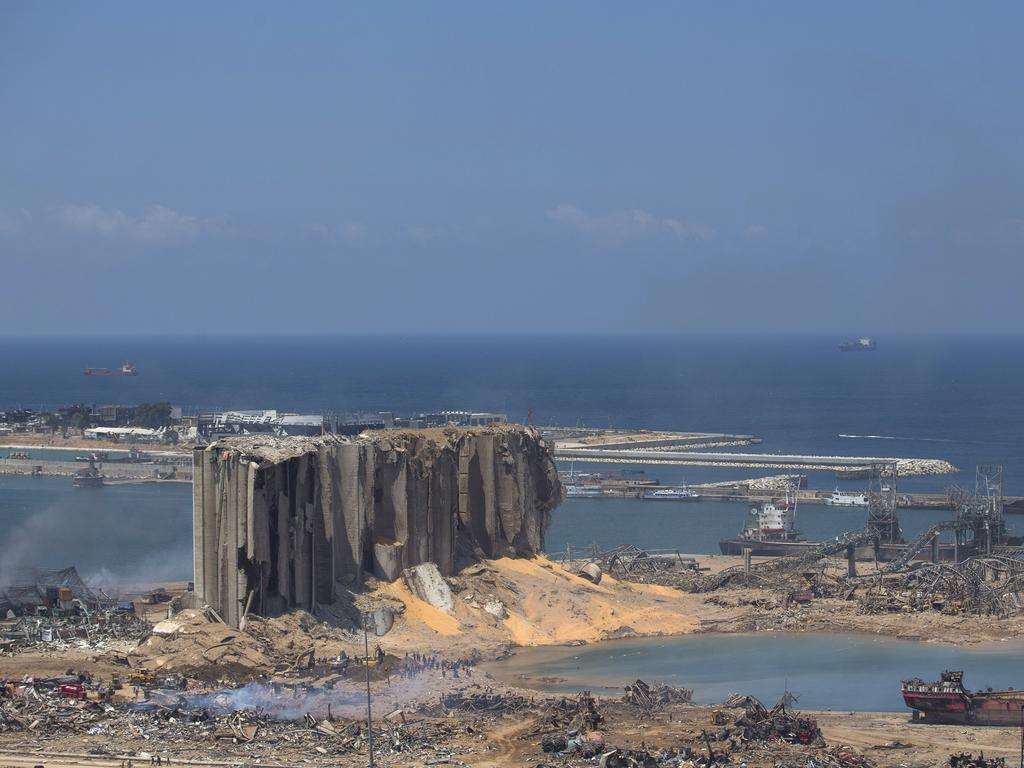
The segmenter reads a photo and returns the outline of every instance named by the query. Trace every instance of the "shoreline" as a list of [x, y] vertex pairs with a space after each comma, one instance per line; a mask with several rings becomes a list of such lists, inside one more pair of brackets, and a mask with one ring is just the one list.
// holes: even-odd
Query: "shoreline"
[[[63, 444], [22, 442], [16, 443], [0, 443], [0, 449], [28, 449], [51, 450], [87, 450], [91, 448], [95, 450], [129, 452], [132, 448], [137, 448], [147, 453], [158, 453], [174, 455], [190, 455], [191, 447], [168, 448], [159, 444], [137, 443], [124, 443], [101, 440], [94, 440], [78, 439]], [[12, 436], [5, 436], [3, 440], [8, 440]], [[158, 447], [150, 447], [154, 444]]]
[[[480, 668], [501, 682], [548, 695], [559, 695], [563, 693], [561, 689], [532, 685], [530, 680], [547, 685], [565, 682], [568, 689], [591, 688], [596, 691], [619, 690], [633, 680], [637, 675], [622, 673], [623, 677], [613, 678], [603, 673], [591, 673], [583, 680], [572, 681], [539, 672], [534, 675], [523, 675], [522, 670], [508, 663], [516, 658], [535, 670], [550, 662], [575, 658], [585, 651], [623, 656], [638, 654], [637, 645], [659, 647], [667, 643], [681, 643], [706, 637], [717, 633], [697, 631], [693, 633], [673, 634], [658, 634], [607, 639], [586, 643], [565, 643], [557, 645], [531, 646], [517, 646], [510, 648], [506, 655], [480, 663]], [[779, 632], [761, 631], [718, 633], [724, 636], [754, 640], [770, 636], [773, 640], [804, 639], [810, 638], [826, 642], [841, 638], [868, 643], [880, 640], [897, 644], [937, 646], [962, 649], [973, 655], [995, 657], [1014, 654], [1024, 655], [1024, 637], [1014, 637], [1001, 641], [988, 641], [977, 644], [962, 644], [853, 631], [819, 629], [812, 631]], [[879, 712], [887, 710], [855, 710], [863, 712]]]

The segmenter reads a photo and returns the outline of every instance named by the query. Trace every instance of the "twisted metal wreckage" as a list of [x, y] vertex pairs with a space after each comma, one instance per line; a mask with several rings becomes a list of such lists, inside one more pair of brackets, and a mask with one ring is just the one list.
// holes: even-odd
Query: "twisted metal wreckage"
[[[753, 564], [748, 561], [714, 574], [701, 573], [694, 559], [681, 556], [677, 550], [646, 550], [629, 545], [602, 551], [596, 547], [567, 547], [563, 564], [593, 582], [604, 572], [626, 580], [665, 584], [696, 593], [712, 592], [727, 586], [753, 586], [821, 597], [857, 598], [866, 612], [928, 609], [1003, 617], [1016, 616], [1024, 605], [1024, 550], [1019, 539], [1009, 536], [1003, 517], [1002, 466], [981, 464], [976, 471], [976, 485], [973, 494], [955, 486], [946, 492], [955, 517], [930, 526], [910, 543], [904, 541], [896, 514], [896, 475], [894, 465], [879, 465], [872, 468], [867, 522], [863, 529], [851, 531], [798, 554]], [[877, 567], [872, 574], [857, 575], [856, 560], [866, 552], [873, 553]], [[829, 558], [846, 553], [847, 572], [838, 576]], [[953, 542], [941, 546], [952, 553], [951, 562], [940, 561], [940, 538], [949, 532]]]

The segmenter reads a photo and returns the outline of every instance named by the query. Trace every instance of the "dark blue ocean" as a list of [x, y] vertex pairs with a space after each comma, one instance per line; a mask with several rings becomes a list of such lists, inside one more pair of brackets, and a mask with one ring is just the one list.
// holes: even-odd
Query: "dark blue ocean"
[[[364, 338], [0, 339], [0, 408], [168, 400], [189, 412], [209, 408], [268, 408], [304, 412], [391, 410], [404, 414], [440, 409], [500, 411], [521, 422], [532, 408], [535, 423], [752, 433], [765, 441], [756, 451], [945, 458], [965, 470], [958, 476], [901, 480], [901, 489], [940, 491], [951, 482], [971, 486], [976, 463], [1003, 463], [1007, 494], [1024, 494], [1024, 337], [880, 337], [875, 353], [839, 353], [835, 337], [408, 337]], [[570, 502], [557, 511], [548, 541], [555, 551], [569, 539], [576, 543], [629, 541], [677, 546], [685, 551], [712, 551], [720, 531], [735, 532], [745, 511], [741, 505], [705, 504], [655, 511], [637, 501], [625, 515], [619, 501]], [[848, 529], [847, 513], [807, 507], [802, 526], [821, 535]], [[649, 469], [663, 482], [715, 480], [738, 476], [733, 470]], [[159, 534], [177, 553], [190, 535], [189, 497], [178, 489], [178, 525]], [[0, 477], [0, 525], [15, 526], [31, 516], [22, 486], [16, 511]], [[134, 571], [143, 555], [122, 550], [108, 558], [101, 527], [92, 545], [102, 551], [93, 561], [111, 560], [112, 570]], [[135, 363], [142, 375], [135, 378], [82, 377], [85, 366], [116, 367], [127, 360]], [[904, 527], [910, 532], [926, 525], [930, 513], [907, 512]], [[127, 515], [156, 514], [138, 497]], [[814, 475], [811, 486], [827, 489], [835, 483], [829, 475]], [[62, 561], [68, 555], [56, 549], [37, 556]], [[178, 568], [187, 578], [188, 562]]]
[[[1004, 463], [1008, 492], [1024, 493], [1024, 337], [882, 337], [874, 353], [839, 353], [834, 337], [521, 337], [68, 339], [24, 340], [0, 339], [0, 407], [168, 400], [190, 411], [203, 408], [275, 408], [309, 413], [381, 409], [408, 413], [446, 408], [501, 411], [521, 421], [532, 408], [536, 423], [752, 433], [764, 439], [764, 451], [943, 457], [970, 471], [976, 463]], [[94, 378], [80, 375], [85, 366], [117, 367], [126, 360], [135, 363], [142, 374], [135, 378]], [[838, 435], [878, 436], [850, 439]]]

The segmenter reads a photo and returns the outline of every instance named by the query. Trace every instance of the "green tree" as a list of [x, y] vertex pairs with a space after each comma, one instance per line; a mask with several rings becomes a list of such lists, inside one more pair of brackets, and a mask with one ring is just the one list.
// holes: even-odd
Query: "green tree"
[[162, 402], [152, 403], [142, 403], [136, 407], [133, 422], [136, 426], [151, 428], [155, 429], [172, 425], [171, 413], [172, 409], [170, 402]]

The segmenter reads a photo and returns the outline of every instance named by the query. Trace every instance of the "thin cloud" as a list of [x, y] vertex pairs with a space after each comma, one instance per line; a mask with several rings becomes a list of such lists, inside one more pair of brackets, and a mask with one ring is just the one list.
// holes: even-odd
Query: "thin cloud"
[[113, 239], [123, 239], [147, 242], [156, 242], [194, 238], [200, 235], [205, 227], [204, 222], [196, 217], [183, 214], [161, 205], [152, 205], [145, 208], [139, 216], [132, 216], [117, 208], [104, 208], [95, 204], [69, 204], [61, 207], [57, 213], [57, 220], [67, 230], [76, 233]]
[[638, 240], [658, 236], [668, 236], [678, 240], [707, 240], [713, 238], [715, 233], [711, 227], [700, 223], [672, 218], [659, 218], [641, 209], [631, 209], [611, 212], [603, 215], [591, 215], [574, 205], [563, 203], [547, 211], [548, 218], [583, 233], [604, 241], [615, 243]]
[[692, 239], [709, 240], [715, 236], [715, 231], [710, 227], [704, 224], [698, 222], [682, 221], [675, 219], [664, 219], [662, 223], [665, 230], [673, 236], [680, 240], [688, 240]]
[[4, 210], [0, 209], [0, 235], [11, 236], [16, 235], [23, 231], [28, 225], [32, 218], [31, 214], [27, 209], [16, 209]]

